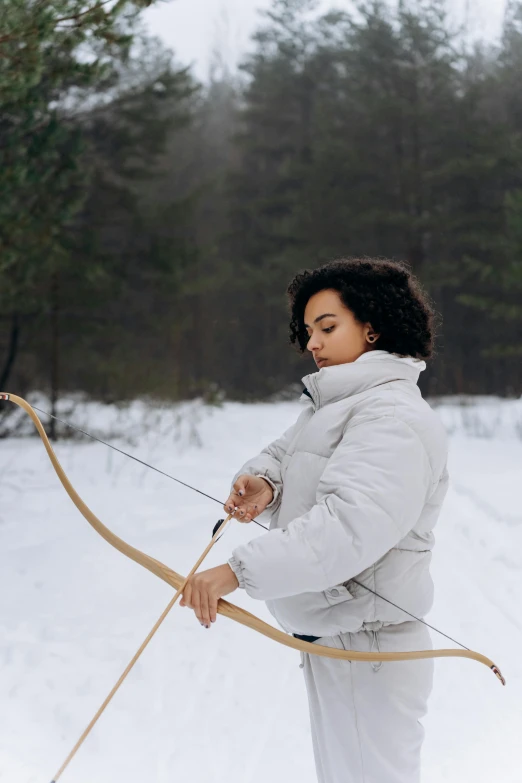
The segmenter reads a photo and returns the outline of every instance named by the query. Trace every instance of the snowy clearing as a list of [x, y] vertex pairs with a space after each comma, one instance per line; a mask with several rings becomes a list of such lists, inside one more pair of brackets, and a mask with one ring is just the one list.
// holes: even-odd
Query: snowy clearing
[[[172, 596], [172, 589], [109, 547], [80, 516], [60, 485], [40, 441], [23, 433], [0, 441], [0, 782], [39, 783], [50, 779]], [[437, 600], [428, 621], [468, 646], [493, 658], [508, 680], [504, 690], [489, 670], [469, 660], [437, 660], [435, 685], [426, 726], [423, 783], [521, 783], [522, 673], [519, 650], [522, 645], [522, 402], [482, 398], [476, 401], [434, 400], [451, 436], [451, 488], [438, 526], [433, 568]], [[176, 606], [62, 778], [64, 783], [164, 783], [189, 779], [194, 783], [287, 783], [315, 783], [305, 690], [298, 654], [221, 617], [211, 630], [202, 629], [191, 611]], [[119, 407], [68, 401], [61, 410], [64, 417], [217, 498], [226, 500], [231, 477], [243, 462], [289, 426], [300, 410], [298, 402], [208, 407], [197, 401], [167, 408], [139, 402]], [[127, 541], [185, 574], [208, 543], [214, 523], [223, 515], [219, 505], [98, 444], [72, 439], [59, 441], [56, 451], [75, 488], [101, 520]], [[225, 562], [235, 544], [264, 533], [258, 526], [233, 524], [209, 555], [207, 566]], [[272, 623], [264, 606], [237, 590], [230, 599]], [[447, 640], [432, 633], [435, 647], [447, 647]]]

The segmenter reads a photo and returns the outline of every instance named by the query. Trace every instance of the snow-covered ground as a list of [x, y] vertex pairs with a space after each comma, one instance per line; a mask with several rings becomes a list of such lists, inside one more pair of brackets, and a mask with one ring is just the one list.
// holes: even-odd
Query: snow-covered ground
[[[48, 782], [172, 596], [172, 589], [109, 547], [80, 516], [58, 482], [39, 439], [19, 436], [0, 440], [0, 782], [5, 783]], [[483, 399], [472, 405], [439, 400], [437, 408], [451, 434], [451, 488], [438, 527], [433, 569], [437, 600], [428, 621], [472, 648], [497, 661], [509, 683], [504, 690], [490, 671], [471, 660], [444, 659], [436, 662], [436, 677], [426, 729], [423, 783], [519, 783], [522, 779], [522, 664], [522, 401]], [[176, 606], [61, 780], [79, 783], [166, 783], [189, 780], [193, 783], [315, 782], [306, 700], [298, 654], [221, 617], [211, 630], [202, 629], [191, 611]], [[286, 428], [300, 411], [298, 402], [210, 407], [194, 402], [166, 409], [139, 403], [120, 408], [81, 403], [66, 414], [77, 423], [220, 500], [226, 499], [231, 476], [243, 462]], [[56, 451], [73, 484], [94, 512], [121, 537], [185, 574], [207, 544], [214, 523], [222, 514], [219, 505], [96, 443], [84, 439], [59, 441]], [[206, 565], [225, 562], [234, 544], [264, 533], [258, 526], [233, 524], [211, 552]], [[230, 599], [272, 622], [264, 606], [237, 591]], [[444, 638], [433, 634], [435, 646], [449, 646]]]

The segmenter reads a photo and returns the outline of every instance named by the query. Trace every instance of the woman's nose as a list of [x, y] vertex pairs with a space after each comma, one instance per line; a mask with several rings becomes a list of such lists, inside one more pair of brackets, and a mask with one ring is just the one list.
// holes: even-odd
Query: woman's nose
[[318, 335], [311, 335], [308, 341], [307, 346], [308, 350], [312, 351], [312, 352], [320, 349], [322, 344], [320, 340]]

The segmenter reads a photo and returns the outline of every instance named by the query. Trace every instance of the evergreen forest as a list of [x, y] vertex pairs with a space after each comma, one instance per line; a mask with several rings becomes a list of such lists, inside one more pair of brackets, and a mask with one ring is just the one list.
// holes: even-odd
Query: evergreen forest
[[436, 355], [420, 378], [426, 395], [469, 394], [521, 395], [522, 391], [522, 0], [508, 2], [501, 37], [495, 44], [473, 41], [451, 23], [444, 0], [359, 1], [351, 12], [318, 13], [314, 0], [276, 0], [260, 20], [249, 51], [236, 73], [217, 64], [204, 84], [157, 40], [149, 38], [141, 17], [150, 0], [3, 0], [0, 15], [0, 389], [24, 396], [37, 389], [50, 395], [54, 406], [61, 395], [79, 392], [110, 402], [146, 395], [167, 401], [191, 398], [267, 399], [293, 386], [315, 366], [289, 345], [286, 287], [297, 272], [343, 256], [387, 257], [406, 261], [427, 290], [440, 317]]

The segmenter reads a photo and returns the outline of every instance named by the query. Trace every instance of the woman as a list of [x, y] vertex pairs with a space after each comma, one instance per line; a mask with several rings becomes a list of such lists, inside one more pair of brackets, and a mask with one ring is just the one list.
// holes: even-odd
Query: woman
[[[404, 265], [390, 261], [354, 259], [335, 261], [295, 277], [288, 289], [291, 311], [290, 340], [311, 353], [319, 370], [303, 378], [305, 409], [289, 429], [239, 470], [224, 509], [247, 523], [266, 509], [272, 511], [271, 531], [235, 549], [228, 563], [193, 576], [182, 598], [207, 628], [216, 618], [217, 600], [240, 586], [253, 598], [262, 599], [286, 632], [340, 649], [391, 651], [430, 649], [431, 641], [426, 627], [374, 594], [376, 593], [421, 618], [432, 606], [433, 588], [429, 570], [435, 525], [448, 487], [446, 434], [439, 419], [422, 397], [416, 382], [433, 350], [433, 312], [417, 280]], [[319, 783], [419, 783], [420, 757], [424, 731], [421, 722], [432, 686], [433, 661], [376, 663], [339, 661], [306, 654], [302, 655], [317, 773]]]

